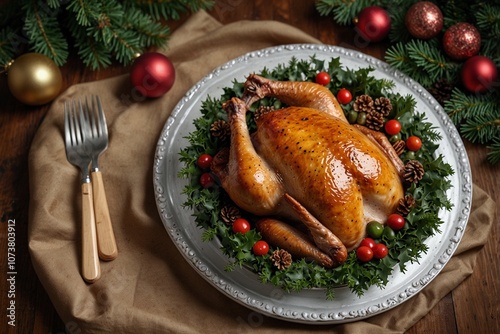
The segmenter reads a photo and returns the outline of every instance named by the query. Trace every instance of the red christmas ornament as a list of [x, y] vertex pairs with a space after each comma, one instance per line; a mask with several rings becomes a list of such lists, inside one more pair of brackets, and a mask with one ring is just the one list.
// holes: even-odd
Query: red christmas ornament
[[359, 13], [356, 24], [356, 29], [363, 39], [370, 42], [377, 42], [383, 40], [388, 34], [390, 30], [391, 26], [391, 21], [390, 17], [387, 12], [382, 8], [378, 6], [370, 6], [365, 8]]
[[420, 39], [427, 40], [437, 36], [443, 27], [443, 15], [438, 6], [431, 2], [425, 1], [419, 2], [412, 5], [408, 10], [405, 17], [405, 26], [413, 37]]
[[481, 93], [485, 92], [492, 87], [497, 78], [498, 74], [497, 68], [492, 60], [484, 56], [474, 56], [467, 60], [464, 64], [461, 71], [462, 84], [471, 92], [477, 93]]
[[471, 57], [475, 55], [479, 52], [481, 44], [481, 37], [479, 31], [472, 24], [461, 22], [450, 27], [445, 33], [443, 37], [443, 48], [447, 55], [456, 60], [463, 60]]
[[143, 54], [135, 60], [132, 66], [130, 75], [131, 81], [135, 89], [142, 95], [148, 97], [158, 97], [163, 95], [170, 90], [174, 83], [175, 79], [175, 70], [173, 65], [169, 58], [162, 54], [155, 52]]

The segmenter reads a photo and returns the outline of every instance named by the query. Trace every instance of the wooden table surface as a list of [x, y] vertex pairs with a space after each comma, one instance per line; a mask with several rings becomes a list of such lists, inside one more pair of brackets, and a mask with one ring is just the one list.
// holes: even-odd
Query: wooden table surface
[[[7, 225], [15, 220], [17, 273], [15, 285], [16, 328], [8, 328], [8, 333], [57, 333], [65, 331], [65, 326], [53, 307], [32, 266], [27, 245], [29, 191], [29, 179], [27, 158], [32, 139], [50, 105], [31, 107], [23, 105], [12, 97], [7, 88], [6, 77], [1, 77], [0, 82], [0, 235], [0, 268], [1, 272], [0, 291], [0, 307], [2, 315], [0, 332], [5, 332], [5, 311], [10, 300], [7, 294]], [[500, 333], [500, 267], [499, 254], [500, 234], [498, 205], [500, 201], [500, 166], [493, 166], [485, 161], [486, 148], [466, 143], [466, 147], [472, 168], [473, 182], [487, 192], [497, 203], [494, 225], [487, 243], [480, 252], [473, 274], [458, 287], [444, 298], [422, 319], [407, 333]], [[319, 16], [312, 1], [295, 0], [269, 1], [219, 0], [209, 13], [224, 24], [244, 19], [255, 20], [277, 20], [299, 28], [325, 43], [358, 50], [382, 60], [387, 45], [382, 43], [370, 45], [357, 45], [353, 28], [336, 26], [331, 18]], [[64, 89], [76, 83], [97, 80], [128, 72], [128, 68], [117, 65], [104, 70], [94, 71], [87, 69], [76, 59], [72, 59], [62, 67]], [[173, 30], [186, 19], [187, 15], [180, 20], [168, 24]]]

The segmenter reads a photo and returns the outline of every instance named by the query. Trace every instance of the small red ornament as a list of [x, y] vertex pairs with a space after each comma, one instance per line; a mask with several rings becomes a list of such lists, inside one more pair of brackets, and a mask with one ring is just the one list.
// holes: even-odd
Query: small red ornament
[[471, 24], [463, 22], [460, 22], [450, 27], [445, 33], [443, 37], [443, 48], [447, 55], [456, 60], [463, 60], [471, 57], [475, 55], [479, 52], [481, 44], [481, 37], [479, 32], [476, 27]]
[[462, 84], [471, 92], [484, 93], [492, 87], [498, 76], [498, 71], [493, 61], [485, 56], [474, 56], [467, 60], [464, 64], [461, 71]]
[[365, 8], [359, 13], [356, 24], [357, 31], [364, 40], [371, 42], [377, 42], [383, 40], [388, 34], [390, 30], [391, 26], [391, 20], [386, 10], [378, 6], [370, 6]]
[[413, 37], [420, 39], [427, 40], [437, 36], [443, 27], [443, 15], [438, 6], [431, 2], [427, 1], [422, 1], [414, 4], [409, 8], [405, 16], [405, 26]]
[[132, 66], [130, 75], [131, 81], [135, 89], [142, 95], [148, 97], [158, 97], [163, 95], [170, 90], [174, 83], [175, 79], [175, 69], [170, 59], [161, 53], [153, 52], [149, 53], [146, 53], [138, 57], [134, 62]]

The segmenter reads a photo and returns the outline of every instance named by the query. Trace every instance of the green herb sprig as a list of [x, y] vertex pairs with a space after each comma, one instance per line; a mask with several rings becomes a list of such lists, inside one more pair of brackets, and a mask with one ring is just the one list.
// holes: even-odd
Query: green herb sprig
[[[388, 118], [397, 118], [402, 124], [402, 140], [414, 134], [421, 138], [423, 145], [417, 154], [410, 157], [418, 160], [423, 164], [425, 171], [424, 178], [418, 183], [406, 188], [406, 194], [412, 195], [418, 203], [407, 216], [405, 228], [397, 232], [395, 239], [381, 239], [389, 249], [389, 255], [380, 260], [373, 260], [367, 263], [361, 263], [357, 258], [355, 252], [351, 252], [343, 265], [333, 269], [327, 269], [315, 263], [301, 259], [294, 259], [290, 267], [280, 270], [273, 266], [270, 260], [270, 255], [256, 256], [252, 253], [252, 247], [255, 242], [261, 239], [261, 235], [253, 229], [247, 234], [234, 234], [231, 229], [220, 217], [222, 207], [232, 202], [221, 186], [205, 189], [199, 184], [198, 180], [202, 172], [196, 165], [197, 158], [204, 153], [214, 154], [223, 147], [224, 143], [210, 134], [210, 126], [217, 120], [228, 120], [222, 108], [222, 103], [235, 96], [241, 97], [243, 90], [243, 83], [234, 81], [230, 87], [226, 87], [220, 97], [209, 97], [203, 102], [201, 110], [202, 116], [194, 120], [195, 130], [187, 136], [190, 145], [180, 151], [180, 160], [184, 165], [177, 176], [190, 180], [182, 193], [188, 197], [183, 206], [193, 211], [195, 223], [204, 230], [203, 241], [217, 239], [220, 243], [222, 252], [228, 256], [228, 264], [225, 269], [231, 271], [239, 267], [249, 271], [249, 275], [256, 274], [263, 283], [269, 283], [288, 291], [299, 291], [309, 288], [325, 288], [326, 299], [334, 299], [336, 286], [347, 286], [360, 297], [371, 286], [385, 287], [395, 266], [399, 265], [400, 271], [405, 272], [407, 263], [418, 262], [420, 256], [428, 250], [425, 240], [438, 231], [443, 222], [437, 214], [440, 209], [450, 210], [452, 206], [446, 192], [452, 186], [447, 177], [453, 174], [451, 166], [445, 162], [441, 155], [436, 156], [435, 151], [441, 137], [432, 124], [426, 120], [425, 114], [415, 111], [415, 101], [411, 95], [403, 96], [392, 91], [395, 86], [394, 82], [384, 79], [377, 79], [370, 75], [372, 68], [351, 69], [343, 68], [339, 58], [333, 58], [327, 61], [318, 59], [314, 56], [307, 60], [291, 59], [288, 64], [281, 64], [272, 69], [264, 68], [259, 75], [276, 80], [287, 81], [314, 81], [317, 73], [321, 71], [327, 71], [333, 80], [326, 86], [335, 94], [341, 88], [348, 88], [354, 95], [367, 94], [375, 98], [383, 96], [390, 99], [394, 108]], [[255, 129], [255, 123], [251, 114], [259, 105], [272, 105], [280, 107], [281, 103], [275, 99], [265, 98], [252, 107], [247, 118], [250, 130]], [[352, 102], [344, 108], [346, 113], [352, 109]], [[410, 159], [403, 154], [402, 159]]]

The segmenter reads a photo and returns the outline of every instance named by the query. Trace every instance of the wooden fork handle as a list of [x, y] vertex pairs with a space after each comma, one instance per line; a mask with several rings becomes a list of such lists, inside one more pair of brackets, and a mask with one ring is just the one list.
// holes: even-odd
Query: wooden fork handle
[[91, 176], [94, 193], [94, 206], [97, 231], [97, 240], [99, 256], [102, 260], [107, 261], [113, 260], [117, 257], [118, 253], [116, 242], [110, 216], [101, 171], [92, 171]]
[[83, 183], [81, 188], [82, 190], [82, 275], [85, 281], [89, 283], [93, 283], [99, 279], [101, 274], [100, 269], [99, 259], [97, 251], [96, 232], [94, 211], [92, 191], [92, 187], [90, 183]]

